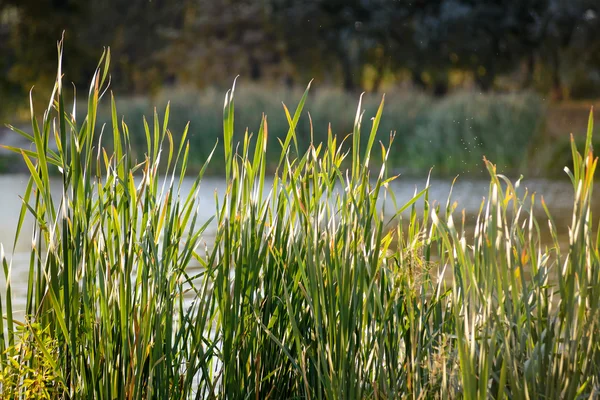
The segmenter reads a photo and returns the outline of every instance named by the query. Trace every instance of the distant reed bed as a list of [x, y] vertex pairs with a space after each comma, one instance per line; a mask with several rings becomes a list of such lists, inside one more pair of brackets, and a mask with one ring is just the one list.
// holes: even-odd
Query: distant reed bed
[[[433, 174], [444, 176], [465, 175], [485, 176], [486, 172], [481, 161], [482, 153], [492, 159], [505, 171], [517, 175], [527, 167], [528, 151], [540, 138], [546, 118], [546, 105], [540, 97], [531, 92], [482, 94], [470, 92], [458, 92], [439, 99], [421, 92], [396, 90], [386, 94], [386, 111], [381, 118], [377, 139], [386, 141], [392, 131], [396, 135], [388, 162], [389, 169], [424, 177], [434, 165]], [[116, 100], [119, 113], [126, 115], [134, 148], [144, 148], [145, 138], [142, 115], [152, 115], [154, 104], [163, 107], [170, 102], [170, 124], [176, 141], [186, 125], [190, 121], [191, 168], [197, 172], [222, 133], [222, 92], [214, 88], [199, 91], [192, 89], [174, 88], [164, 90], [154, 97], [132, 97]], [[317, 87], [311, 88], [304, 111], [295, 128], [299, 149], [304, 152], [308, 149], [312, 140], [317, 143], [326, 143], [329, 125], [334, 135], [342, 137], [352, 132], [357, 95], [337, 89]], [[302, 96], [303, 90], [240, 84], [236, 96], [236, 126], [234, 130], [235, 141], [242, 141], [246, 129], [256, 134], [263, 112], [269, 117], [269, 148], [278, 149], [278, 140], [284, 140], [289, 127], [280, 103], [292, 104]], [[381, 94], [368, 93], [363, 96], [362, 105], [366, 115], [375, 115], [381, 100]], [[220, 175], [224, 167], [222, 158], [217, 158], [208, 166], [208, 174]], [[111, 115], [110, 107], [107, 103], [99, 108], [99, 121], [110, 123]], [[268, 171], [273, 172], [278, 163], [278, 152], [274, 150], [267, 154]]]

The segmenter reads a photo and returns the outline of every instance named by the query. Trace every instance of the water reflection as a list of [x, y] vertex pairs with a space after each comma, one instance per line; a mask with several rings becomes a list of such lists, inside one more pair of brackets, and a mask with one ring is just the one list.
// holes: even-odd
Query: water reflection
[[[27, 215], [21, 231], [20, 240], [13, 247], [15, 231], [22, 202], [20, 196], [25, 192], [28, 176], [24, 175], [6, 175], [0, 178], [0, 241], [3, 245], [7, 259], [12, 261], [12, 270], [11, 277], [15, 310], [24, 307], [31, 241], [33, 218]], [[557, 224], [559, 233], [565, 237], [571, 216], [573, 197], [573, 191], [569, 180], [560, 181], [540, 180], [526, 180], [522, 182], [519, 191], [522, 195], [527, 188], [529, 193], [536, 192], [537, 204], [535, 211], [538, 217], [543, 218], [544, 214], [540, 204], [540, 195], [543, 195]], [[458, 202], [458, 210], [464, 209], [467, 216], [467, 231], [471, 230], [483, 199], [488, 196], [489, 180], [458, 179], [454, 185], [452, 191], [452, 201]], [[215, 214], [215, 190], [220, 198], [226, 189], [224, 180], [216, 178], [203, 179], [199, 196], [199, 221], [205, 221]], [[426, 179], [404, 179], [400, 178], [391, 184], [390, 188], [393, 192], [399, 206], [411, 199], [414, 194], [425, 187]], [[430, 201], [445, 205], [452, 186], [452, 180], [431, 180], [429, 196]], [[380, 202], [386, 214], [392, 215], [394, 210], [392, 200], [388, 197]], [[205, 232], [204, 241], [209, 242], [216, 228], [214, 221]], [[183, 184], [181, 196], [186, 196], [194, 180], [186, 179]], [[54, 197], [60, 198], [60, 183], [57, 179], [54, 183]], [[0, 293], [4, 293], [4, 274], [0, 274]], [[548, 236], [543, 230], [547, 228], [545, 222], [540, 224], [543, 236]], [[417, 208], [422, 209], [422, 201]], [[598, 201], [593, 208], [598, 209]]]

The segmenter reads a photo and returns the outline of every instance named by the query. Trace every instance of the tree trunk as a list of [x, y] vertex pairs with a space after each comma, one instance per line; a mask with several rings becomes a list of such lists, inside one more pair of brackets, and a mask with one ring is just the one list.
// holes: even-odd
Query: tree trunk
[[499, 61], [497, 56], [500, 54], [500, 49], [499, 40], [493, 36], [491, 39], [491, 54], [488, 54], [486, 58], [483, 61], [483, 65], [482, 65], [485, 69], [483, 74], [480, 74], [479, 71], [476, 71], [476, 81], [481, 91], [486, 92], [490, 91], [493, 87], [497, 71], [496, 65]]
[[530, 88], [532, 87], [534, 82], [535, 62], [535, 55], [531, 52], [527, 57], [525, 64], [524, 79], [522, 84], [523, 88]]
[[493, 85], [493, 79], [486, 71], [486, 74], [482, 76], [477, 73], [476, 74], [476, 81], [477, 85], [482, 92], [489, 92]]
[[416, 68], [411, 71], [412, 75], [411, 80], [412, 78], [412, 84], [416, 87], [422, 90], [426, 90], [427, 86], [425, 82], [422, 77], [423, 72], [420, 68]]
[[434, 84], [433, 91], [433, 95], [436, 97], [442, 97], [446, 95], [448, 91], [448, 84], [447, 80], [437, 80]]
[[374, 79], [373, 83], [372, 92], [378, 92], [380, 88], [383, 78], [385, 71], [385, 62], [381, 59], [377, 66], [375, 79]]
[[479, 70], [475, 70], [476, 82], [478, 86], [482, 92], [486, 92], [490, 91], [493, 87], [496, 75], [496, 69], [495, 64], [497, 61], [491, 58], [487, 60], [483, 66], [485, 69], [483, 74], [479, 74]]
[[344, 90], [349, 92], [353, 92], [356, 90], [356, 86], [353, 72], [352, 67], [350, 61], [346, 55], [342, 55], [342, 62], [343, 84]]
[[257, 59], [252, 55], [251, 54], [249, 58], [250, 70], [250, 76], [251, 80], [256, 81], [260, 80], [261, 76], [262, 78], [262, 73], [261, 66]]
[[295, 82], [294, 78], [290, 73], [286, 73], [284, 76], [284, 83], [286, 87], [286, 88], [291, 89], [295, 86]]
[[552, 85], [551, 96], [552, 100], [557, 101], [563, 100], [563, 89], [562, 80], [560, 74], [560, 59], [557, 48], [552, 51], [551, 69], [552, 77]]

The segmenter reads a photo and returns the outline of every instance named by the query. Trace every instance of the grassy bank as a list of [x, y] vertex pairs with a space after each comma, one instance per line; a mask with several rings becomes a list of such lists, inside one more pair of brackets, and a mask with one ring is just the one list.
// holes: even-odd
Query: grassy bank
[[[144, 157], [135, 161], [129, 127], [119, 121], [116, 105], [105, 91], [109, 57], [105, 57], [90, 88], [87, 108], [74, 113], [65, 105], [59, 70], [56, 91], [40, 126], [34, 116], [30, 133], [22, 132], [35, 146], [20, 152], [31, 174], [21, 213], [35, 216], [25, 317], [16, 320], [11, 299], [9, 258], [1, 256], [8, 287], [1, 297], [0, 390], [4, 398], [260, 398], [355, 399], [432, 398], [592, 398], [600, 394], [600, 314], [600, 256], [590, 208], [596, 160], [593, 155], [591, 122], [583, 149], [572, 148], [573, 168], [568, 172], [576, 192], [568, 253], [562, 255], [557, 240], [549, 249], [540, 244], [539, 223], [531, 214], [535, 196], [516, 197], [513, 183], [497, 173], [493, 163], [485, 161], [490, 178], [489, 197], [482, 204], [474, 238], [467, 238], [455, 204], [430, 204], [426, 188], [406, 204], [397, 204], [387, 185], [394, 177], [386, 166], [395, 151], [393, 139], [377, 142], [385, 102], [363, 119], [364, 104], [359, 102], [349, 138], [329, 134], [322, 143], [315, 138], [304, 153], [296, 127], [307, 103], [308, 89], [287, 116], [288, 125], [278, 151], [272, 148], [271, 119], [261, 117], [254, 137], [245, 136], [239, 146], [235, 138], [237, 92], [228, 91], [222, 111], [222, 148], [207, 155], [205, 166], [221, 158], [228, 191], [219, 194], [214, 216], [218, 228], [212, 245], [202, 246], [205, 222], [196, 219], [197, 193], [202, 189], [202, 168], [189, 194], [179, 190], [190, 159], [190, 133], [184, 130], [176, 141], [168, 128], [172, 110], [153, 116], [144, 130]], [[101, 101], [110, 103], [113, 119], [101, 134], [96, 113]], [[51, 196], [51, 171], [60, 171], [62, 196], [59, 200]], [[424, 216], [416, 217], [415, 204], [424, 204]], [[112, 136], [112, 150], [104, 150], [103, 141]], [[387, 213], [382, 213], [378, 201], [384, 199]], [[389, 215], [403, 216], [408, 225]], [[265, 186], [267, 173], [275, 179]], [[550, 231], [557, 232], [549, 215]], [[439, 279], [449, 271], [450, 280]]]

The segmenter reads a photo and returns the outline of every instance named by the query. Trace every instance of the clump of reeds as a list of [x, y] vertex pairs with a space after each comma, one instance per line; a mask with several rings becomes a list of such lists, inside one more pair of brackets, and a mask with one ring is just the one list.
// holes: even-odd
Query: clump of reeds
[[[598, 239], [593, 237], [591, 207], [593, 178], [596, 162], [591, 147], [592, 122], [582, 157], [573, 144], [574, 170], [569, 172], [576, 193], [568, 253], [562, 255], [552, 217], [547, 217], [556, 242], [552, 248], [542, 248], [538, 223], [533, 216], [534, 196], [519, 198], [512, 183], [486, 161], [491, 178], [489, 199], [482, 204], [474, 238], [467, 237], [463, 224], [455, 222], [455, 206], [429, 204], [427, 187], [406, 204], [396, 204], [386, 167], [394, 135], [386, 144], [376, 141], [384, 101], [371, 121], [370, 133], [361, 140], [362, 109], [359, 101], [352, 135], [339, 138], [329, 130], [325, 144], [311, 141], [307, 152], [301, 151], [295, 131], [307, 97], [308, 88], [293, 113], [283, 106], [289, 129], [281, 147], [276, 173], [267, 177], [268, 118], [263, 115], [257, 135], [246, 134], [240, 146], [234, 143], [234, 89], [226, 94], [223, 117], [223, 140], [226, 192], [216, 195], [214, 243], [200, 248], [201, 236], [211, 221], [198, 221], [197, 211], [202, 172], [195, 177], [190, 192], [181, 191], [189, 155], [186, 127], [181, 144], [175, 144], [168, 128], [169, 107], [161, 122], [155, 112], [152, 122], [143, 122], [146, 147], [143, 160], [134, 159], [128, 126], [119, 117], [111, 95], [112, 126], [96, 127], [96, 109], [106, 91], [110, 52], [106, 52], [88, 91], [88, 106], [83, 118], [64, 104], [61, 65], [52, 99], [41, 121], [32, 112], [32, 133], [17, 131], [33, 143], [32, 149], [12, 149], [22, 156], [31, 173], [17, 229], [17, 239], [27, 212], [35, 218], [24, 317], [17, 320], [12, 306], [10, 262], [2, 258], [7, 283], [0, 329], [0, 389], [3, 398], [106, 398], [305, 398], [309, 399], [478, 398], [559, 398], [592, 397], [599, 395], [600, 358], [598, 302], [600, 298]], [[43, 382], [44, 390], [30, 391], [32, 379]], [[110, 151], [104, 148], [102, 137], [112, 137]], [[417, 215], [416, 202], [423, 202], [424, 214]], [[51, 196], [57, 184], [62, 196]], [[61, 179], [50, 178], [56, 169]]]
[[[190, 397], [193, 379], [205, 365], [204, 360], [212, 350], [202, 342], [205, 332], [210, 331], [211, 319], [202, 315], [212, 306], [207, 286], [199, 290], [198, 297], [207, 303], [195, 302], [192, 307], [185, 304], [184, 291], [189, 278], [186, 268], [197, 256], [196, 249], [206, 221], [198, 222], [196, 198], [202, 174], [197, 176], [189, 193], [180, 192], [189, 151], [184, 142], [176, 148], [167, 127], [169, 111], [168, 107], [161, 125], [156, 113], [150, 124], [146, 124], [147, 149], [144, 160], [132, 160], [129, 133], [126, 123], [120, 123], [112, 98], [112, 126], [96, 129], [96, 112], [98, 102], [106, 92], [110, 52], [105, 52], [89, 88], [87, 109], [81, 119], [75, 108], [67, 110], [63, 98], [62, 72], [60, 62], [54, 92], [41, 121], [32, 113], [32, 133], [18, 132], [33, 142], [32, 150], [18, 149], [30, 171], [30, 179], [25, 192], [15, 242], [19, 237], [25, 214], [30, 213], [34, 218], [27, 296], [24, 319], [18, 322], [14, 319], [11, 298], [10, 266], [3, 260], [6, 277], [6, 302], [1, 305], [6, 318], [0, 324], [0, 359], [5, 375], [14, 363], [29, 363], [36, 369], [35, 359], [28, 356], [27, 352], [44, 355], [51, 369], [46, 385], [53, 389], [49, 398], [147, 398]], [[32, 376], [29, 371], [18, 380], [1, 384], [3, 398], [30, 398], [26, 383]], [[112, 135], [112, 153], [103, 148], [102, 137]], [[57, 352], [48, 348], [46, 337], [58, 342]], [[15, 339], [16, 323], [28, 334]], [[160, 162], [164, 163], [164, 177], [157, 176]], [[52, 195], [57, 184], [62, 195], [57, 198]], [[52, 179], [53, 170], [59, 172], [60, 179]]]

